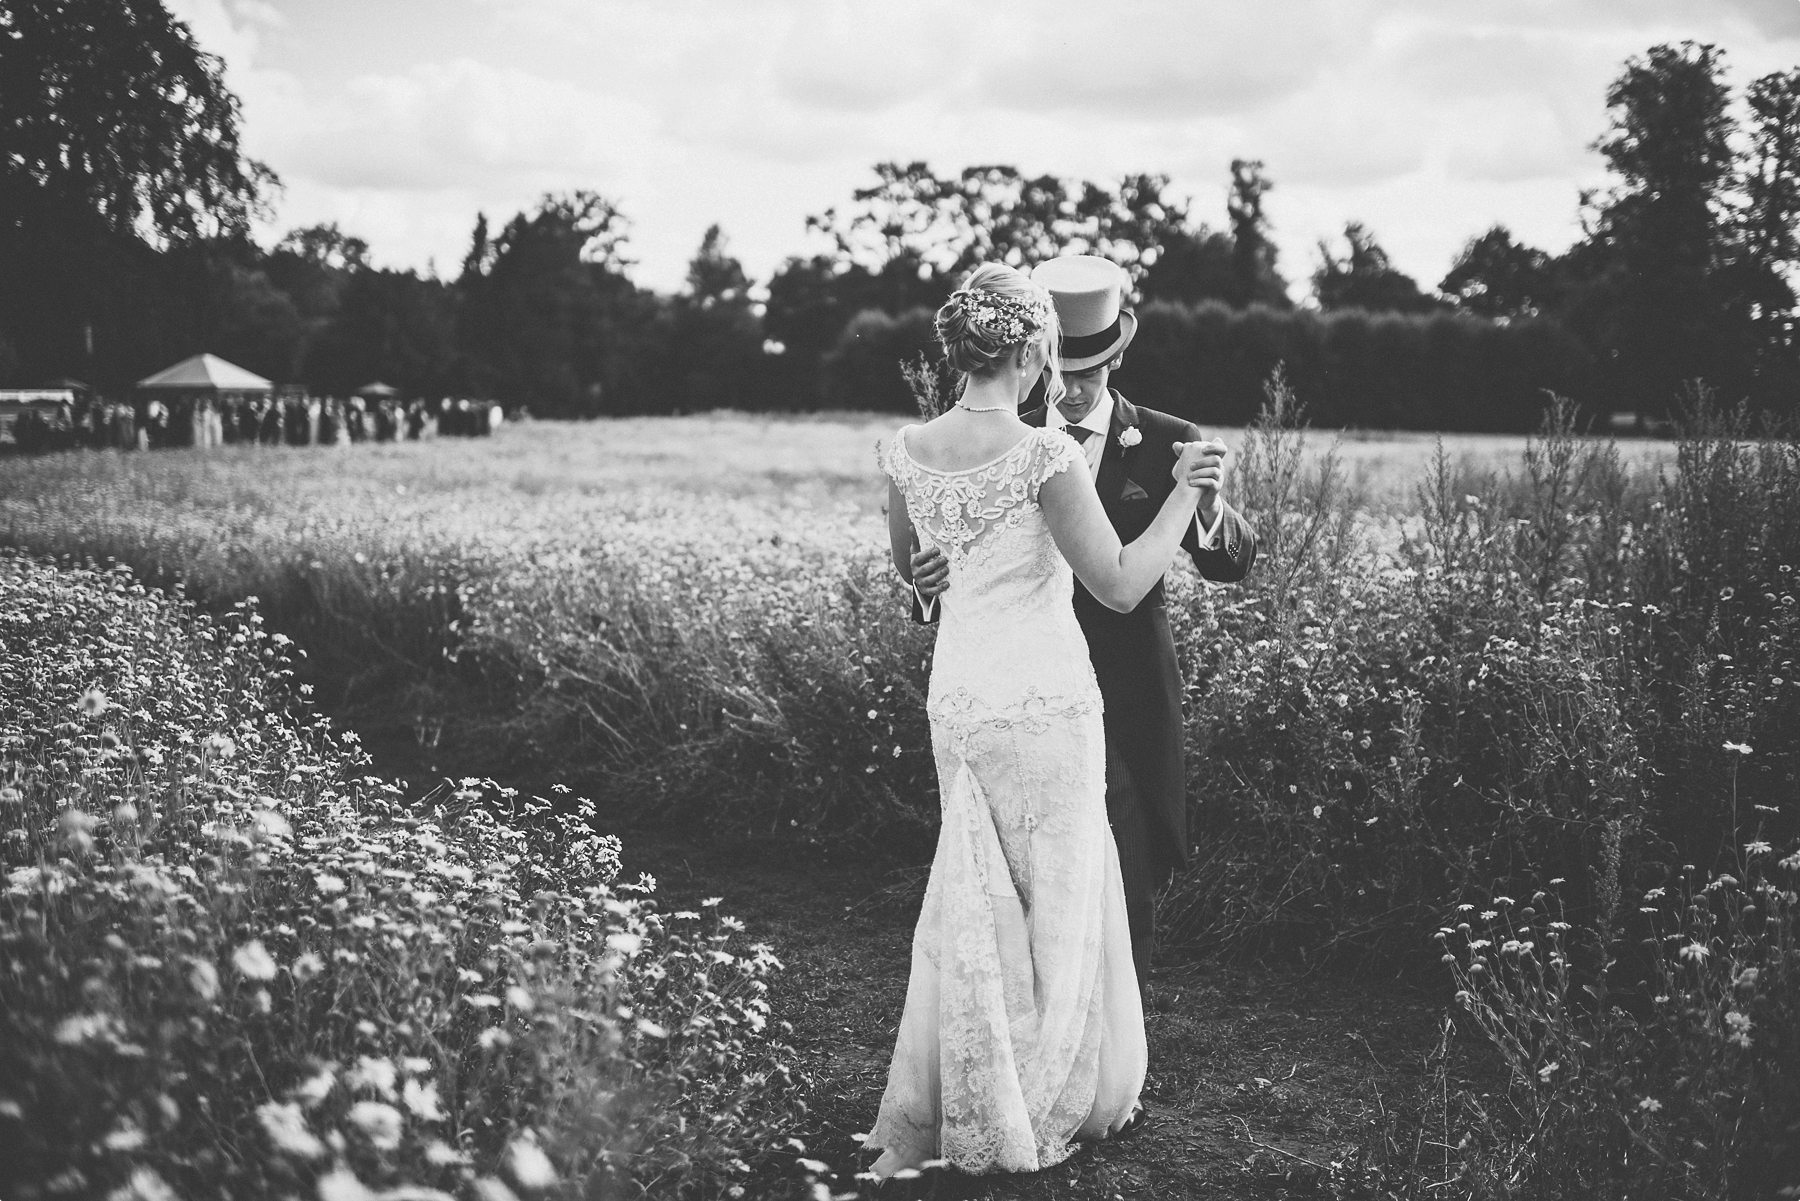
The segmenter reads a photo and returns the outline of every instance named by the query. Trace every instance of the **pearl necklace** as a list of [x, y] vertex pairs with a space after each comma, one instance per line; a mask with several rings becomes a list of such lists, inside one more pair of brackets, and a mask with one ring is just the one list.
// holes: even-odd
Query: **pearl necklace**
[[953, 406], [972, 413], [979, 413], [1009, 411], [1017, 411], [1014, 407], [1005, 404], [986, 407], [973, 407], [958, 401]]

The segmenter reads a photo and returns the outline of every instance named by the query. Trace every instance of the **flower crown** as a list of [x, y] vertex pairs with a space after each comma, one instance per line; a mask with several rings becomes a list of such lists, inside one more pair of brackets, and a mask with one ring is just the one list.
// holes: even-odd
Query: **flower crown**
[[957, 304], [972, 325], [998, 345], [1005, 346], [1024, 343], [1042, 332], [1048, 322], [1049, 306], [1047, 295], [1021, 299], [982, 290], [963, 288], [953, 293], [949, 299]]

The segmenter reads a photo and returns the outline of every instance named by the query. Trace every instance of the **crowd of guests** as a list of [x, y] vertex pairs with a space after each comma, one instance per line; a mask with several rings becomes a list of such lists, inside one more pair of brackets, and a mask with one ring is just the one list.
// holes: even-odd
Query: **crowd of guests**
[[35, 407], [20, 414], [13, 425], [13, 447], [22, 452], [77, 448], [149, 449], [247, 444], [302, 446], [416, 440], [437, 436], [487, 436], [505, 419], [502, 408], [489, 402], [446, 398], [435, 401], [322, 397], [295, 394], [226, 396], [178, 395], [165, 399], [146, 393], [131, 402], [79, 397], [74, 403]]

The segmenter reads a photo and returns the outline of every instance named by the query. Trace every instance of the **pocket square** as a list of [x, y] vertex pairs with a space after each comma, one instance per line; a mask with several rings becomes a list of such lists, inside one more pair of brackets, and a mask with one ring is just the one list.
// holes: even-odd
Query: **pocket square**
[[1120, 492], [1120, 500], [1127, 501], [1149, 500], [1149, 494], [1143, 488], [1127, 477]]

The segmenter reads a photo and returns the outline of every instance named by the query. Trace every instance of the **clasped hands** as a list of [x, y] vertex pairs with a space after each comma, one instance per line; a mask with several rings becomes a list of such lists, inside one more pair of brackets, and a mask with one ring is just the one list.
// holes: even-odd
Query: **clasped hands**
[[1212, 508], [1217, 502], [1217, 498], [1224, 485], [1226, 468], [1224, 463], [1230, 451], [1224, 442], [1205, 438], [1188, 443], [1174, 442], [1173, 447], [1178, 457], [1171, 473], [1176, 481], [1200, 490], [1199, 505], [1203, 512]]
[[[1197, 507], [1203, 523], [1210, 524], [1225, 479], [1228, 448], [1222, 441], [1203, 439], [1190, 442], [1174, 442], [1172, 446], [1178, 458], [1170, 473], [1178, 484], [1183, 483], [1198, 490]], [[930, 600], [948, 589], [949, 561], [937, 547], [927, 547], [913, 551], [911, 558], [912, 585], [921, 598]]]

